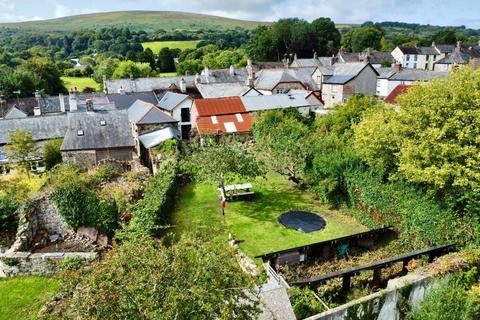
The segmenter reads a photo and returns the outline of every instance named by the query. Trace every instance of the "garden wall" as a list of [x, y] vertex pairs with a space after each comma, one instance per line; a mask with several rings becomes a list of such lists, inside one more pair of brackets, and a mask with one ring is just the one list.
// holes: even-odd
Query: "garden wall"
[[66, 259], [73, 258], [78, 258], [84, 260], [86, 263], [97, 259], [97, 253], [93, 252], [77, 252], [41, 253], [19, 252], [11, 252], [0, 255], [0, 277], [5, 277], [29, 275], [40, 275], [51, 274], [57, 272], [59, 264]]
[[389, 281], [386, 289], [350, 302], [341, 306], [334, 308], [314, 316], [308, 318], [305, 320], [343, 320], [356, 319], [360, 320], [365, 319], [371, 320], [375, 319], [382, 320], [389, 320], [402, 319], [405, 314], [412, 308], [418, 307], [420, 301], [424, 299], [425, 293], [433, 287], [435, 283], [430, 276], [412, 274], [397, 278]]

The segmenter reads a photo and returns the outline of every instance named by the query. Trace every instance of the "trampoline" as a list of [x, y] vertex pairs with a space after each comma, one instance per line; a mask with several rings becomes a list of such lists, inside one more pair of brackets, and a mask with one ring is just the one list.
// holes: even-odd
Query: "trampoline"
[[288, 211], [290, 212], [283, 213], [278, 219], [281, 224], [288, 228], [303, 232], [308, 233], [321, 230], [325, 227], [326, 221], [320, 216], [316, 214], [310, 212], [302, 211]]

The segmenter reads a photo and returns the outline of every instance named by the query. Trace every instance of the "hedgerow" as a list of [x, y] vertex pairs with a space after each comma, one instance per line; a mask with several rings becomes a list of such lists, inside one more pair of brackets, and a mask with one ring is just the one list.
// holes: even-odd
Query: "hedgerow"
[[178, 161], [176, 157], [171, 157], [164, 161], [160, 166], [156, 174], [147, 181], [145, 189], [144, 198], [138, 202], [133, 212], [133, 218], [128, 226], [127, 231], [144, 235], [153, 236], [158, 234], [159, 226], [169, 223], [169, 213], [173, 206], [174, 196], [176, 191], [177, 181], [177, 175]]

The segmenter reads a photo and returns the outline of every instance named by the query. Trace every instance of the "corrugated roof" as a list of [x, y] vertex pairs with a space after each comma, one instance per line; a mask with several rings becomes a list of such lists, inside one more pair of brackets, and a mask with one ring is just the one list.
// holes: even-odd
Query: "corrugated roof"
[[179, 139], [180, 134], [177, 128], [167, 127], [139, 136], [139, 139], [145, 148], [149, 149], [157, 146], [163, 142], [172, 139]]
[[176, 93], [168, 91], [164, 91], [161, 95], [158, 96], [158, 107], [165, 110], [170, 111], [171, 111], [182, 102], [186, 99], [190, 98], [189, 97], [188, 95]]
[[[252, 116], [244, 112], [244, 113], [221, 115], [217, 116], [214, 122], [211, 116], [207, 116], [201, 117], [197, 119], [197, 128], [200, 135], [216, 134], [231, 133], [241, 133], [250, 132], [252, 125]], [[238, 121], [241, 119], [243, 121]]]
[[412, 87], [414, 87], [411, 85], [397, 85], [384, 100], [386, 103], [393, 104], [397, 104], [397, 98], [401, 95], [406, 92]]
[[169, 115], [162, 111], [154, 105], [150, 103], [141, 100], [137, 100], [128, 110], [128, 118], [131, 123], [142, 124], [150, 124], [171, 123], [179, 122]]
[[194, 104], [197, 110], [199, 116], [204, 116], [219, 115], [241, 113], [246, 112], [245, 108], [240, 97], [227, 97], [223, 98], [199, 99], [194, 100]]
[[[133, 147], [134, 142], [131, 130], [129, 125], [127, 112], [123, 111], [112, 111], [110, 112], [72, 113], [68, 113], [68, 127], [61, 149], [63, 151], [85, 150], [104, 149], [116, 148]], [[83, 135], [78, 135], [79, 130], [83, 130]], [[104, 125], [100, 124], [104, 120]]]

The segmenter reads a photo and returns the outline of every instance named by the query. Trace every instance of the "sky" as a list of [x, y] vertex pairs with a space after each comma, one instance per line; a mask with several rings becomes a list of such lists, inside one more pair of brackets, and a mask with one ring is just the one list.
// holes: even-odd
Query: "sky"
[[280, 18], [299, 17], [310, 21], [319, 17], [330, 17], [337, 23], [362, 23], [366, 21], [394, 21], [438, 25], [463, 25], [473, 28], [480, 28], [480, 1], [476, 0], [329, 0], [191, 0], [89, 0], [85, 1], [77, 0], [0, 0], [0, 22], [11, 22], [48, 19], [79, 14], [110, 11], [139, 10], [181, 11], [210, 14], [241, 19], [268, 21], [274, 21]]

